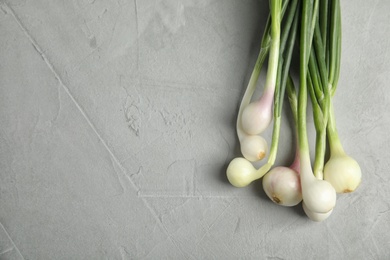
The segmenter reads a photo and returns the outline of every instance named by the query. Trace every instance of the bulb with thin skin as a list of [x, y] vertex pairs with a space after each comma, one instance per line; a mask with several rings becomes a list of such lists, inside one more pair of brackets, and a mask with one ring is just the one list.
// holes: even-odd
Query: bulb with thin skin
[[234, 158], [229, 164], [227, 170], [227, 177], [229, 181], [233, 186], [238, 187], [244, 187], [248, 185], [253, 181], [255, 180], [255, 176], [256, 170], [250, 162], [244, 158], [238, 157], [239, 158]]
[[272, 111], [273, 95], [275, 94], [270, 90], [266, 90], [260, 99], [254, 102], [249, 103], [244, 109], [242, 113], [241, 119], [241, 123], [243, 131], [251, 135], [256, 135], [261, 133], [270, 125], [273, 116]]
[[265, 157], [267, 153], [268, 147], [266, 140], [262, 137], [257, 135], [244, 135], [244, 136], [240, 141], [241, 152], [246, 159], [252, 162], [261, 160]]
[[324, 179], [330, 183], [335, 189], [337, 193], [345, 193], [352, 192], [358, 187], [361, 182], [361, 170], [359, 164], [352, 158], [344, 154], [338, 154], [331, 157], [325, 165], [324, 170]]
[[307, 207], [312, 211], [316, 213], [324, 213], [328, 212], [334, 208], [336, 201], [336, 194], [335, 190], [332, 185], [328, 182], [323, 180], [319, 180], [314, 178], [312, 183], [307, 188], [302, 190], [303, 197]]
[[279, 166], [274, 168], [266, 174], [263, 178], [262, 182], [263, 188], [265, 192], [270, 199], [277, 204], [284, 206], [294, 206], [302, 201], [301, 187], [300, 183], [299, 174], [295, 171], [290, 168], [286, 167]]
[[309, 154], [305, 154], [304, 157], [301, 153], [300, 164], [301, 171], [300, 174], [303, 200], [309, 210], [315, 213], [327, 213], [335, 207], [336, 203], [336, 192], [332, 185], [328, 181], [318, 179], [314, 177], [311, 167]]

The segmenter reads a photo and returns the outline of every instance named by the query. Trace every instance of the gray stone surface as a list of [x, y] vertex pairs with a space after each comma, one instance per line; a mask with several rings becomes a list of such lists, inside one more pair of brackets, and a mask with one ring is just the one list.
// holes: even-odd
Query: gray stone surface
[[[228, 162], [239, 154], [234, 126], [238, 105], [253, 65], [267, 12], [267, 1], [167, 0], [75, 0], [71, 1], [51, 0], [0, 0], [0, 259], [314, 259], [386, 259], [390, 254], [389, 128], [390, 118], [386, 115], [389, 105], [390, 93], [387, 88], [390, 71], [389, 42], [390, 36], [389, 1], [343, 1], [343, 49], [341, 78], [334, 101], [340, 137], [347, 152], [359, 162], [363, 173], [363, 181], [356, 193], [338, 196], [337, 206], [329, 219], [322, 223], [310, 222], [299, 208], [281, 208], [267, 200], [258, 181], [247, 188], [237, 189], [229, 185], [224, 174]], [[291, 129], [284, 120], [278, 164], [286, 164], [291, 161], [293, 146]]]

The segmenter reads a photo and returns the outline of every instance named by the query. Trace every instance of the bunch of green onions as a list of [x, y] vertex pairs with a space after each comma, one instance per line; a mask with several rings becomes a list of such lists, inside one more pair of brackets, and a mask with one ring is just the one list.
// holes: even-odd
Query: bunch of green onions
[[[341, 19], [340, 0], [269, 0], [270, 14], [264, 32], [258, 57], [240, 106], [237, 121], [237, 132], [243, 157], [233, 158], [227, 169], [227, 178], [233, 186], [244, 187], [264, 176], [262, 183], [264, 191], [273, 202], [285, 206], [295, 206], [302, 202], [303, 208], [308, 217], [315, 221], [321, 221], [330, 216], [336, 203], [336, 193], [353, 192], [361, 182], [361, 171], [357, 162], [345, 153], [338, 136], [332, 102], [332, 98], [336, 91], [340, 70], [341, 44]], [[294, 161], [288, 166], [274, 166], [278, 148], [283, 102], [287, 95], [293, 118], [297, 144]], [[310, 98], [313, 110], [314, 125], [316, 130], [315, 159], [312, 165], [307, 134], [307, 99]], [[268, 56], [268, 66], [265, 84], [260, 99], [251, 102], [264, 61]], [[261, 135], [273, 120], [272, 140], [267, 162], [257, 170], [252, 163], [264, 159], [268, 152], [267, 142]], [[299, 51], [299, 79], [295, 80], [290, 73], [293, 51]], [[299, 82], [299, 88], [295, 87], [294, 80]], [[327, 149], [329, 149], [330, 158], [327, 158]]]

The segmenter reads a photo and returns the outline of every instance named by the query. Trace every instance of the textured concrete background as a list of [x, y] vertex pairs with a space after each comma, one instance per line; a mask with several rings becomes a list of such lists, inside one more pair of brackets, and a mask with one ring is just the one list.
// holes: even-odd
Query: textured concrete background
[[[390, 254], [390, 204], [389, 173], [390, 117], [385, 115], [389, 108], [389, 77], [390, 1], [343, 1], [343, 50], [341, 78], [334, 102], [339, 131], [345, 150], [361, 164], [364, 182], [355, 193], [338, 196], [337, 205], [331, 217], [323, 223], [310, 222], [299, 208], [284, 208], [276, 206], [265, 197], [259, 181], [244, 189], [232, 188], [225, 179], [226, 163], [239, 154], [234, 124], [238, 106], [257, 54], [259, 42], [266, 18], [268, 1], [248, 0], [137, 0], [49, 0], [0, 0], [0, 259], [307, 259], [387, 259]], [[288, 124], [284, 124], [278, 164], [290, 164], [293, 150], [292, 135]]]

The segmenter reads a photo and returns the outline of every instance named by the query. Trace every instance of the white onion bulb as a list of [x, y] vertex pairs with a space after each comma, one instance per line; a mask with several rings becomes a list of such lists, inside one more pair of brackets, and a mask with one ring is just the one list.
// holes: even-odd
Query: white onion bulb
[[308, 185], [302, 189], [303, 200], [304, 200], [307, 207], [310, 211], [317, 213], [327, 213], [335, 207], [336, 201], [336, 193], [334, 187], [330, 183], [326, 181], [313, 178], [313, 181]]
[[330, 183], [335, 188], [336, 192], [341, 193], [353, 192], [357, 188], [361, 182], [361, 178], [362, 176], [360, 167], [358, 163], [352, 158], [344, 154], [340, 155], [331, 156], [330, 160], [325, 164], [324, 171], [324, 179]]
[[244, 158], [239, 157], [233, 159], [228, 166], [227, 171], [227, 177], [229, 181], [233, 186], [238, 187], [244, 187], [248, 185], [253, 181], [256, 179], [255, 176], [256, 170], [250, 162]]
[[258, 161], [264, 158], [266, 155], [268, 151], [268, 147], [267, 142], [263, 137], [256, 135], [245, 135], [241, 138], [240, 142], [241, 146], [241, 151], [244, 157], [248, 160], [254, 162], [254, 161]]

